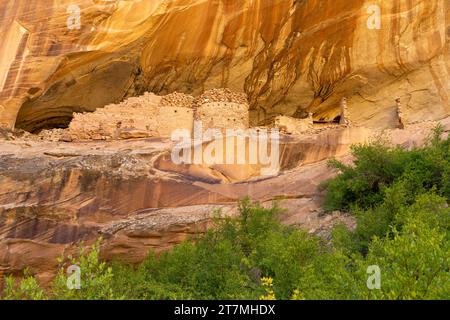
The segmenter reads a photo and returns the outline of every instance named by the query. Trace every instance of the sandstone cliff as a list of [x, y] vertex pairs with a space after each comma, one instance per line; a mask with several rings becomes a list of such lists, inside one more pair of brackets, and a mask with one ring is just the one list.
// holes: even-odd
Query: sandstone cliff
[[[7, 127], [16, 127], [34, 131], [42, 128], [66, 126], [74, 112], [87, 111], [145, 92], [169, 93], [175, 90], [196, 95], [207, 88], [224, 87], [246, 91], [250, 98], [252, 123], [258, 123], [273, 115], [313, 112], [316, 120], [332, 120], [339, 115], [338, 100], [345, 95], [348, 99], [349, 113], [354, 123], [390, 127], [395, 124], [395, 98], [400, 97], [406, 107], [405, 116], [410, 122], [442, 118], [449, 113], [450, 71], [449, 45], [450, 5], [448, 0], [309, 0], [244, 0], [153, 0], [133, 1], [111, 0], [6, 0], [0, 4], [0, 124]], [[380, 26], [368, 27], [376, 14], [372, 5], [380, 5]], [[78, 7], [81, 19], [76, 19]]]
[[[236, 215], [236, 201], [246, 196], [267, 205], [276, 199], [287, 210], [282, 218], [285, 223], [308, 229], [312, 233], [326, 233], [337, 221], [353, 225], [354, 220], [342, 214], [324, 215], [320, 207], [322, 194], [318, 187], [321, 182], [333, 176], [335, 172], [327, 167], [327, 159], [335, 157], [351, 162], [348, 154], [350, 145], [367, 141], [378, 136], [379, 132], [361, 127], [337, 127], [301, 136], [280, 136], [280, 171], [276, 176], [262, 177], [258, 166], [246, 165], [174, 165], [168, 155], [173, 147], [171, 140], [156, 138], [128, 140], [72, 142], [13, 140], [1, 141], [0, 156], [0, 279], [6, 274], [20, 275], [26, 268], [45, 282], [50, 280], [57, 269], [57, 258], [63, 254], [76, 253], [80, 241], [91, 243], [103, 236], [102, 255], [104, 259], [119, 259], [134, 263], [142, 261], [150, 249], [158, 251], [165, 250], [191, 236], [205, 231], [219, 208], [225, 216]], [[395, 129], [387, 131], [392, 137], [392, 142], [406, 147], [422, 143], [436, 123], [410, 125], [404, 130]], [[442, 122], [445, 132], [450, 132], [450, 117]]]

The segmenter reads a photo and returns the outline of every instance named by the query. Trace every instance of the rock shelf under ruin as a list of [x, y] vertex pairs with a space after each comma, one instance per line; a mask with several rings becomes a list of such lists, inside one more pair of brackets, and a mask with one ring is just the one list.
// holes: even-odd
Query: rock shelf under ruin
[[[75, 252], [80, 241], [90, 243], [103, 236], [102, 256], [106, 259], [120, 259], [133, 263], [140, 263], [150, 249], [158, 251], [165, 250], [193, 235], [204, 232], [219, 208], [226, 216], [236, 215], [236, 201], [247, 196], [268, 206], [274, 199], [287, 210], [282, 218], [285, 223], [308, 229], [312, 233], [327, 237], [332, 226], [341, 222], [354, 226], [354, 220], [344, 213], [323, 214], [321, 207], [322, 194], [318, 187], [320, 183], [336, 174], [327, 167], [327, 160], [333, 158], [349, 161], [349, 149], [352, 144], [366, 142], [381, 135], [381, 131], [362, 127], [337, 125], [329, 128], [322, 128], [301, 134], [280, 135], [280, 173], [269, 177], [262, 176], [258, 166], [244, 165], [174, 165], [170, 160], [170, 151], [175, 143], [166, 137], [155, 137], [103, 140], [91, 139], [68, 142], [52, 136], [45, 138], [19, 132], [2, 131], [0, 154], [0, 274], [20, 274], [26, 267], [45, 282], [51, 279], [57, 267], [56, 259], [59, 255]], [[437, 122], [406, 125], [404, 129], [387, 130], [383, 134], [391, 138], [393, 144], [409, 147], [422, 144]], [[149, 94], [144, 96], [155, 108], [161, 99]], [[441, 122], [447, 135], [450, 130], [450, 117]], [[124, 103], [128, 104], [138, 101], [134, 98]]]

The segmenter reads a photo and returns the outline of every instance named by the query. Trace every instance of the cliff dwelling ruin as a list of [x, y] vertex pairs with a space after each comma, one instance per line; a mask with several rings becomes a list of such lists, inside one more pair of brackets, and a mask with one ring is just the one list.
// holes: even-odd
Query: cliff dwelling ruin
[[[38, 132], [36, 137], [43, 140], [60, 141], [115, 140], [157, 137], [170, 138], [174, 130], [186, 130], [192, 133], [194, 126], [194, 121], [201, 121], [203, 133], [209, 129], [218, 129], [224, 134], [227, 129], [243, 130], [251, 128], [249, 106], [246, 94], [225, 89], [211, 89], [196, 97], [187, 94], [175, 92], [164, 96], [160, 96], [147, 92], [140, 96], [129, 98], [118, 104], [109, 104], [92, 112], [73, 113], [70, 120], [65, 128], [58, 128], [43, 129]], [[340, 126], [348, 126], [350, 122], [345, 97], [340, 101], [340, 110], [339, 121], [316, 121], [312, 112], [307, 113], [307, 117], [303, 119], [285, 115], [275, 116], [264, 125], [255, 128], [278, 128], [283, 134], [294, 135], [299, 135], [322, 131]], [[30, 137], [34, 136], [26, 134]]]

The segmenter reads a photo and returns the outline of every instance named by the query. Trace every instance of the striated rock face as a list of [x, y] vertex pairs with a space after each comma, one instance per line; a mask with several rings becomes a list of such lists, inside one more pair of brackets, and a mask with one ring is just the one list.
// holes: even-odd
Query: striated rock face
[[[133, 263], [141, 262], [151, 248], [158, 252], [206, 230], [218, 209], [227, 217], [237, 214], [236, 201], [247, 196], [268, 206], [274, 200], [280, 201], [280, 206], [287, 209], [282, 222], [309, 229], [311, 233], [326, 234], [334, 223], [343, 222], [354, 226], [354, 219], [338, 214], [323, 216], [320, 207], [322, 195], [318, 187], [321, 182], [333, 176], [335, 172], [327, 167], [327, 159], [337, 157], [346, 161], [351, 161], [348, 155], [350, 145], [367, 141], [378, 136], [380, 132], [360, 127], [341, 128], [321, 130], [304, 136], [280, 136], [280, 172], [273, 176], [261, 176], [260, 167], [253, 165], [174, 165], [168, 155], [173, 147], [173, 141], [157, 138], [129, 140], [74, 142], [35, 141], [22, 139], [1, 141], [0, 156], [0, 280], [4, 274], [19, 274], [26, 268], [45, 282], [51, 279], [57, 267], [57, 258], [63, 254], [75, 253], [81, 240], [90, 245], [100, 236], [104, 239], [101, 250], [104, 259], [118, 259]], [[395, 144], [410, 146], [421, 144], [436, 124], [431, 123], [409, 126], [404, 130], [388, 130]], [[444, 130], [449, 133], [450, 117], [443, 124]]]
[[[449, 46], [450, 6], [448, 0], [393, 0], [385, 1], [363, 0], [311, 0], [307, 1], [289, 0], [154, 0], [132, 1], [110, 0], [17, 0], [0, 2], [0, 125], [10, 128], [14, 126], [32, 131], [44, 128], [67, 126], [74, 112], [89, 111], [147, 91], [158, 93], [182, 92], [196, 95], [208, 88], [225, 87], [246, 92], [249, 97], [253, 125], [280, 113], [286, 115], [314, 113], [315, 120], [331, 121], [339, 115], [339, 101], [344, 95], [348, 100], [348, 111], [351, 123], [392, 127], [396, 125], [395, 100], [399, 96], [404, 106], [404, 120], [410, 122], [443, 118], [449, 114], [450, 70]], [[379, 3], [380, 22], [377, 17]]]
[[106, 259], [121, 259], [135, 263], [143, 260], [149, 249], [164, 250], [192, 235], [203, 232], [218, 209], [225, 215], [236, 215], [236, 201], [246, 196], [268, 204], [275, 199], [284, 199], [281, 205], [289, 209], [285, 219], [288, 223], [304, 224], [318, 219], [317, 184], [333, 174], [322, 160], [334, 156], [345, 155], [351, 143], [366, 140], [369, 133], [356, 129], [337, 129], [333, 132], [324, 132], [315, 138], [283, 137], [280, 149], [281, 174], [273, 177], [261, 177], [259, 168], [245, 165], [175, 166], [166, 158], [173, 145], [171, 141], [154, 138], [150, 139], [105, 142], [101, 141], [74, 143], [17, 141], [3, 142], [0, 153], [0, 274], [17, 274], [27, 267], [44, 280], [49, 279], [57, 267], [57, 256], [75, 251], [80, 241], [93, 242], [101, 235], [104, 239], [102, 253]]

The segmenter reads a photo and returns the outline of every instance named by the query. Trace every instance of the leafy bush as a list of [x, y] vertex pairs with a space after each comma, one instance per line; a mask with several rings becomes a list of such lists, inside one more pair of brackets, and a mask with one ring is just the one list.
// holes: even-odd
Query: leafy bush
[[[52, 292], [53, 298], [59, 299], [94, 300], [121, 298], [113, 293], [112, 282], [113, 277], [112, 268], [99, 259], [101, 238], [95, 244], [89, 248], [82, 246], [80, 247], [78, 258], [73, 257], [69, 255], [65, 262], [63, 257], [59, 261], [61, 265], [60, 269], [53, 283]], [[70, 276], [66, 273], [67, 267], [71, 265], [78, 266], [80, 270], [81, 289], [70, 289], [67, 284]]]
[[347, 253], [352, 252], [358, 252], [363, 254], [367, 253], [368, 247], [373, 237], [383, 237], [389, 232], [394, 223], [396, 217], [404, 207], [408, 205], [408, 197], [406, 193], [406, 189], [404, 183], [400, 182], [394, 184], [390, 187], [384, 189], [380, 194], [384, 200], [380, 205], [364, 210], [358, 207], [353, 208], [353, 214], [356, 216], [357, 226], [354, 232], [349, 233], [346, 229], [339, 226], [334, 229], [334, 243]]
[[365, 260], [366, 264], [376, 264], [383, 270], [382, 277], [382, 290], [371, 292], [371, 298], [392, 299], [448, 299], [450, 295], [450, 260], [449, 223], [450, 211], [444, 199], [431, 194], [421, 196], [414, 205], [404, 211], [401, 219], [402, 227], [394, 226], [388, 235], [382, 238], [375, 237], [370, 245], [368, 254]]
[[383, 202], [383, 190], [396, 182], [403, 182], [408, 200], [412, 203], [416, 195], [434, 189], [443, 196], [450, 197], [449, 181], [450, 173], [450, 136], [446, 140], [441, 139], [442, 127], [437, 127], [425, 147], [409, 150], [399, 147], [391, 147], [381, 139], [367, 145], [357, 145], [352, 147], [352, 153], [355, 160], [353, 166], [348, 166], [336, 160], [329, 161], [329, 166], [340, 171], [340, 175], [328, 181], [324, 185], [327, 191], [324, 207], [328, 210], [349, 210], [355, 206], [365, 209], [373, 207]]
[[5, 283], [4, 294], [3, 299], [8, 300], [46, 300], [47, 296], [46, 292], [42, 289], [35, 278], [29, 275], [26, 269], [24, 273], [24, 278], [18, 281], [11, 276], [5, 277]]

